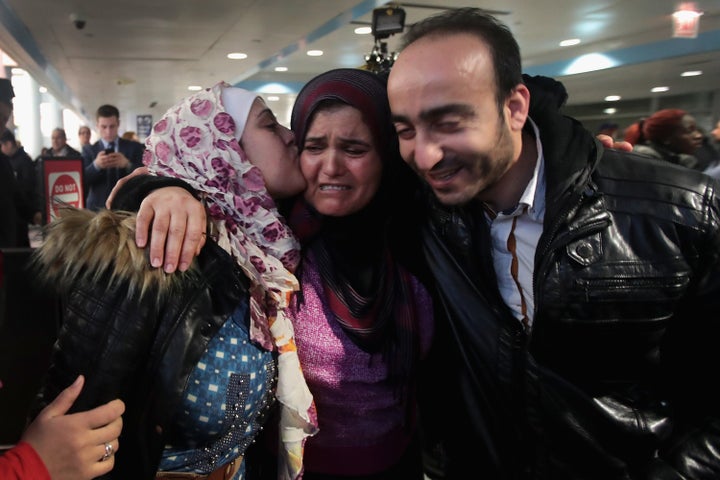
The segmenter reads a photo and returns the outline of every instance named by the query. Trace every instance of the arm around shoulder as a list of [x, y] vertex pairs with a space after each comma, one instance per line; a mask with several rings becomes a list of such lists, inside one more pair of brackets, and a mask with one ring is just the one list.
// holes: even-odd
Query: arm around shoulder
[[153, 268], [163, 266], [166, 273], [171, 273], [179, 268], [181, 272], [186, 270], [205, 243], [206, 223], [207, 218], [204, 206], [199, 200], [191, 186], [182, 180], [175, 178], [146, 175], [136, 175], [113, 190], [111, 203], [108, 208], [138, 212], [135, 237], [137, 246], [144, 248], [150, 236], [150, 257]]

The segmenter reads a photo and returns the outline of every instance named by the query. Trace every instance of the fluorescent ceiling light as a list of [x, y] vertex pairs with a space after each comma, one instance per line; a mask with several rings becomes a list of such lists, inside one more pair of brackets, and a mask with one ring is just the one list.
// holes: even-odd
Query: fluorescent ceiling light
[[229, 53], [227, 56], [227, 58], [232, 59], [245, 59], [249, 56], [247, 54], [239, 52], [232, 52], [234, 53]]
[[288, 67], [280, 66], [274, 68], [274, 71], [279, 72], [284, 72], [288, 71]]
[[321, 50], [310, 50], [306, 52], [308, 56], [322, 56], [324, 52]]
[[372, 27], [366, 26], [364, 27], [358, 27], [354, 29], [354, 33], [359, 35], [363, 35], [372, 33]]
[[568, 39], [564, 40], [559, 43], [559, 46], [563, 47], [576, 45], [580, 43], [581, 43], [580, 39], [574, 38], [572, 39]]
[[606, 114], [610, 114], [611, 115], [616, 113], [617, 111], [617, 109], [615, 108], [607, 108], [602, 111]]
[[593, 53], [589, 54], [583, 55], [573, 61], [565, 70], [563, 74], [568, 75], [577, 74], [611, 68], [617, 65], [616, 61], [606, 55], [598, 53]]
[[188, 85], [188, 90], [191, 91], [198, 91], [202, 90], [202, 87], [200, 86], [194, 85], [190, 85], [189, 87]]
[[267, 97], [268, 102], [269, 101], [279, 101], [280, 99], [280, 97], [275, 95], [271, 95]]
[[704, 73], [700, 70], [695, 70], [697, 71], [686, 71], [682, 73], [681, 72], [681, 77], [685, 77], [698, 76], [703, 74]]
[[271, 82], [263, 85], [257, 90], [259, 93], [268, 94], [287, 94], [292, 93], [292, 90], [284, 84], [275, 82]]
[[606, 96], [604, 100], [609, 102], [618, 101], [621, 99], [621, 96], [617, 95], [608, 95], [610, 96]]
[[670, 88], [666, 86], [659, 86], [657, 87], [653, 87], [651, 90], [652, 93], [656, 93], [665, 92], [669, 91]]

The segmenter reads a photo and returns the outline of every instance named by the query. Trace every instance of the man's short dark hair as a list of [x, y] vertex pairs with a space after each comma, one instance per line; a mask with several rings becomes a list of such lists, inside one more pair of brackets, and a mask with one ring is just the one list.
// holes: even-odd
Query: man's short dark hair
[[518, 44], [509, 28], [503, 23], [482, 9], [467, 7], [450, 10], [427, 18], [412, 25], [408, 31], [403, 35], [402, 49], [427, 35], [446, 36], [462, 33], [474, 35], [487, 44], [492, 56], [497, 90], [496, 100], [500, 109], [504, 101], [518, 84], [523, 83], [520, 50]]
[[115, 117], [119, 118], [120, 114], [118, 108], [113, 105], [107, 104], [100, 106], [97, 110], [96, 115], [96, 119], [101, 117], [106, 118], [111, 117]]

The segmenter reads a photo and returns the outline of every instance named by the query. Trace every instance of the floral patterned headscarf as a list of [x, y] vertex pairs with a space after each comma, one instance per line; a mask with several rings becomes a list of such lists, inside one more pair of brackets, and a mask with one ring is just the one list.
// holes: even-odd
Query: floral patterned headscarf
[[[265, 349], [278, 351], [278, 380], [277, 397], [282, 406], [280, 430], [285, 462], [279, 478], [296, 479], [302, 470], [302, 451], [305, 438], [317, 431], [313, 400], [300, 368], [288, 306], [292, 295], [299, 287], [294, 271], [300, 259], [299, 243], [277, 211], [275, 203], [268, 193], [260, 170], [252, 165], [236, 139], [241, 137], [242, 132], [236, 132], [236, 123], [223, 104], [221, 91], [232, 86], [222, 81], [216, 85], [190, 96], [168, 110], [156, 124], [147, 140], [143, 161], [153, 175], [181, 178], [200, 194], [206, 206], [216, 242], [232, 256], [251, 281], [250, 298], [250, 337]], [[241, 97], [246, 104], [239, 109], [246, 118], [255, 96], [246, 92]], [[244, 129], [245, 118], [238, 122]]]

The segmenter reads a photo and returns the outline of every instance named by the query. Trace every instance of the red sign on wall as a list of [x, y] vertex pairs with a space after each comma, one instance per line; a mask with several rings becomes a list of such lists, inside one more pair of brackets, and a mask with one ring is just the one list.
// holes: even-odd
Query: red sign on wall
[[700, 16], [704, 14], [698, 10], [694, 2], [684, 2], [679, 5], [677, 9], [673, 14], [673, 37], [678, 38], [697, 38], [699, 29], [699, 24]]
[[78, 208], [84, 208], [83, 174], [83, 161], [79, 158], [59, 158], [43, 157], [44, 191], [47, 221], [49, 222], [55, 219], [61, 206], [70, 206]]

